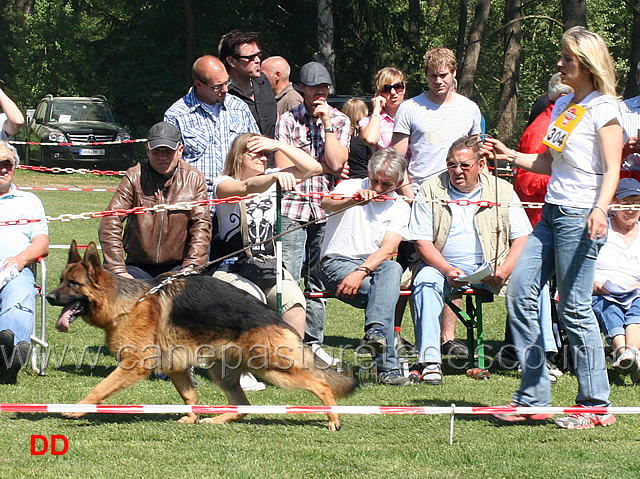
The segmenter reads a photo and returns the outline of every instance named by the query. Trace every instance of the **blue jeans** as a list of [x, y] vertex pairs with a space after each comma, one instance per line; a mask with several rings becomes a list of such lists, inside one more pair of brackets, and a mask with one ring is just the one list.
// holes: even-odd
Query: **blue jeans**
[[[441, 319], [445, 296], [453, 289], [448, 283], [443, 274], [434, 267], [422, 263], [421, 267], [413, 281], [413, 310], [416, 346], [419, 352], [418, 362], [423, 363], [441, 363], [440, 339], [441, 335]], [[471, 285], [475, 289], [486, 289], [487, 285], [483, 284]], [[473, 273], [473, 268], [464, 269], [465, 274]]]
[[33, 273], [29, 268], [25, 267], [17, 276], [6, 284], [0, 291], [0, 331], [8, 329], [14, 333], [15, 339], [14, 344], [23, 341], [30, 342], [30, 337], [32, 333], [34, 324], [35, 299], [36, 299], [35, 279]]
[[[376, 326], [384, 326], [386, 330], [387, 349], [385, 354], [377, 355], [376, 360], [378, 371], [384, 372], [399, 368], [397, 354], [394, 344], [394, 332], [395, 308], [400, 292], [400, 282], [403, 270], [398, 262], [390, 260], [382, 262], [372, 273], [372, 275], [364, 278], [357, 295], [353, 297], [337, 296], [340, 300], [353, 306], [365, 310], [365, 331]], [[322, 269], [323, 279], [328, 291], [334, 294], [344, 278], [365, 261], [345, 258], [325, 258], [322, 263]]]
[[541, 320], [537, 309], [539, 292], [555, 271], [559, 297], [558, 315], [566, 330], [571, 347], [579, 389], [575, 404], [587, 406], [609, 406], [609, 386], [603, 345], [597, 322], [591, 307], [591, 298], [597, 254], [607, 238], [589, 240], [586, 223], [592, 208], [578, 208], [545, 204], [542, 211], [542, 219], [535, 227], [520, 256], [510, 279], [506, 301], [514, 343], [523, 372], [520, 387], [513, 396], [515, 402], [528, 406], [547, 406], [551, 403], [550, 383], [545, 360]]
[[624, 336], [627, 325], [640, 323], [640, 298], [636, 298], [632, 303], [630, 307], [626, 310], [620, 305], [600, 295], [595, 295], [592, 300], [592, 308], [604, 335], [609, 343], [615, 336], [622, 335]]
[[[303, 265], [305, 272], [305, 292], [324, 292], [324, 287], [320, 275], [320, 252], [324, 236], [325, 224], [315, 223], [282, 236], [283, 265], [291, 274], [298, 285], [303, 275]], [[322, 344], [324, 339], [325, 299], [315, 298], [317, 299], [308, 298], [306, 302], [306, 312], [305, 343], [309, 344], [314, 343]], [[284, 217], [282, 217], [282, 234], [290, 231], [305, 223]]]

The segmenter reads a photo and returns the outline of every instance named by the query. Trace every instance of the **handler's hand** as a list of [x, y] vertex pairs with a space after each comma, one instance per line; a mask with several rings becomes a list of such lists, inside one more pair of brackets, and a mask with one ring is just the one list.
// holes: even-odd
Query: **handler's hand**
[[598, 238], [602, 238], [606, 236], [608, 229], [608, 223], [606, 214], [599, 208], [594, 208], [591, 212], [588, 218], [587, 222], [587, 226], [589, 237], [589, 239], [593, 240]]

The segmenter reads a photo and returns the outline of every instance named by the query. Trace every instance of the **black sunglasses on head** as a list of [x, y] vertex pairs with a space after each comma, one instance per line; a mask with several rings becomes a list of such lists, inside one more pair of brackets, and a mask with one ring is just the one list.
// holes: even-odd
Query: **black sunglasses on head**
[[404, 90], [406, 86], [404, 82], [398, 82], [392, 85], [390, 84], [384, 84], [383, 87], [382, 91], [385, 92], [391, 92], [392, 89], [394, 89], [398, 92]]

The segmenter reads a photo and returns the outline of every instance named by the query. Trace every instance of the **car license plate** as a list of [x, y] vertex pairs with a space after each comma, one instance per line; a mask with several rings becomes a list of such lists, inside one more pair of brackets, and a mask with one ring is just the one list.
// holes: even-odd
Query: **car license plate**
[[104, 156], [105, 154], [105, 149], [92, 149], [83, 148], [79, 149], [79, 155], [82, 156]]

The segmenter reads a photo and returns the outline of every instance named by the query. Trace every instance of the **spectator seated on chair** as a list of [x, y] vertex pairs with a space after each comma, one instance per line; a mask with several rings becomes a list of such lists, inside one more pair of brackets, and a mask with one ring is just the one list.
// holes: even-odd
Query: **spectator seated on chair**
[[[27, 361], [29, 353], [29, 342], [33, 328], [36, 297], [35, 280], [32, 270], [26, 265], [36, 262], [38, 258], [47, 256], [49, 247], [48, 226], [44, 220], [25, 224], [0, 226], [0, 330], [0, 384], [16, 384], [18, 372]], [[14, 147], [0, 139], [0, 221], [4, 222], [22, 219], [42, 219], [45, 215], [43, 204], [35, 194], [18, 190], [12, 182], [19, 162], [19, 157]]]
[[[321, 270], [322, 280], [328, 291], [335, 294], [337, 298], [356, 307], [365, 309], [365, 333], [362, 346], [367, 346], [375, 357], [379, 381], [388, 385], [406, 385], [410, 381], [400, 373], [397, 352], [394, 346], [394, 328], [395, 306], [400, 294], [400, 281], [403, 268], [392, 258], [400, 243], [406, 237], [410, 208], [406, 202], [396, 196], [395, 190], [402, 185], [406, 169], [406, 159], [391, 148], [376, 151], [368, 163], [368, 178], [344, 180], [332, 192], [345, 195], [344, 199], [323, 198], [322, 207], [328, 212], [335, 213], [328, 219], [321, 251]], [[381, 201], [375, 199], [382, 193], [396, 199]]]
[[[442, 361], [440, 339], [441, 320], [444, 298], [452, 289], [468, 287], [468, 283], [455, 281], [459, 277], [470, 274], [486, 262], [494, 263], [497, 257], [497, 269], [477, 283], [471, 285], [474, 289], [483, 288], [496, 293], [500, 292], [510, 274], [531, 230], [527, 217], [511, 184], [504, 180], [491, 177], [484, 173], [486, 160], [479, 156], [479, 136], [461, 137], [453, 143], [448, 152], [446, 161], [447, 171], [423, 183], [419, 188], [415, 203], [412, 208], [409, 229], [410, 239], [415, 240], [417, 251], [422, 261], [422, 265], [413, 282], [413, 305], [416, 341], [422, 373], [422, 381], [429, 384], [442, 384]], [[471, 201], [510, 201], [512, 206], [496, 210], [496, 206], [463, 205], [455, 203], [443, 204], [440, 199]]]
[[[614, 367], [631, 376], [633, 383], [640, 383], [640, 298], [637, 293], [640, 286], [640, 245], [639, 226], [640, 210], [634, 209], [614, 210], [609, 220], [609, 228], [606, 242], [598, 254], [593, 291], [592, 306], [601, 329], [613, 351], [615, 361]], [[614, 203], [638, 206], [640, 202], [640, 182], [632, 178], [623, 178], [619, 182], [615, 196]], [[633, 293], [621, 294], [622, 290], [627, 291], [633, 290]], [[614, 285], [618, 291], [610, 290]]]
[[[167, 272], [194, 268], [203, 265], [208, 257], [211, 232], [210, 210], [208, 206], [200, 205], [195, 207], [168, 211], [148, 211], [142, 214], [132, 214], [125, 216], [106, 216], [102, 218], [99, 229], [99, 237], [102, 245], [105, 269], [126, 278], [148, 279]], [[205, 178], [201, 172], [181, 159], [184, 147], [181, 143], [180, 130], [172, 124], [160, 121], [149, 130], [147, 148], [148, 160], [129, 168], [107, 208], [111, 210], [206, 200], [207, 194]]]

